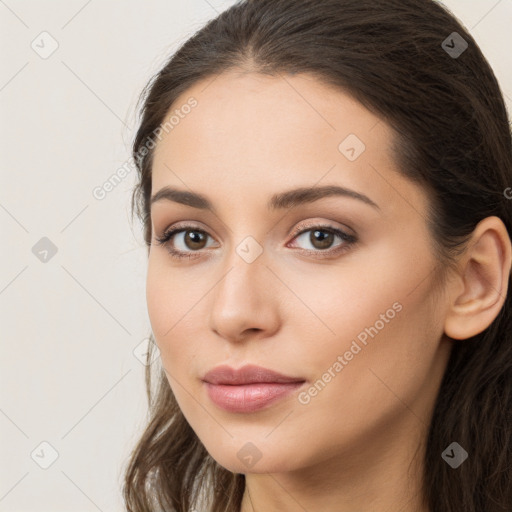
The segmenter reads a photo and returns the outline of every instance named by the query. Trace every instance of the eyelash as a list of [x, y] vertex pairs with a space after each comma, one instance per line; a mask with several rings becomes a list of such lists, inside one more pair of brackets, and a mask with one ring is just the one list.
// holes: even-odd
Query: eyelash
[[[357, 238], [337, 228], [327, 225], [319, 225], [305, 226], [303, 225], [298, 227], [293, 234], [292, 240], [309, 231], [320, 231], [336, 235], [345, 242], [337, 246], [333, 249], [319, 250], [313, 250], [303, 249], [302, 252], [314, 257], [325, 258], [318, 253], [333, 256], [342, 254], [357, 242]], [[178, 260], [194, 258], [198, 257], [199, 251], [195, 251], [185, 252], [177, 250], [171, 247], [169, 243], [174, 236], [179, 233], [189, 231], [198, 232], [210, 236], [207, 232], [193, 225], [181, 225], [174, 228], [166, 230], [161, 237], [155, 237], [156, 241], [158, 245], [167, 246], [166, 248], [172, 257]]]

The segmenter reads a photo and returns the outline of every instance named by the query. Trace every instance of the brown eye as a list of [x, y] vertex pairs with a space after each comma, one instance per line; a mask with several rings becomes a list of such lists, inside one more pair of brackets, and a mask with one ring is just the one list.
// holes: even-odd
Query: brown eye
[[204, 248], [206, 244], [207, 237], [208, 235], [203, 232], [196, 230], [185, 230], [184, 233], [184, 242], [187, 248], [193, 250], [199, 250]]
[[295, 237], [295, 240], [302, 240], [302, 243], [307, 242], [311, 247], [305, 247], [306, 250], [315, 250], [320, 253], [322, 251], [326, 252], [332, 248], [336, 238], [340, 239], [342, 243], [337, 245], [343, 245], [348, 243], [353, 240], [353, 238], [340, 230], [334, 228], [330, 228], [319, 226], [318, 226], [304, 230]]
[[198, 256], [198, 253], [207, 246], [208, 238], [211, 237], [207, 233], [200, 229], [192, 227], [186, 228], [178, 228], [168, 230], [160, 237], [156, 237], [156, 240], [159, 245], [164, 245], [172, 256], [179, 257], [193, 257]]
[[[338, 228], [325, 225], [308, 225], [304, 230], [304, 223], [298, 227], [298, 233], [294, 235], [292, 248], [302, 245], [302, 251], [313, 257], [320, 258], [325, 258], [340, 255], [350, 249], [357, 241], [357, 236], [346, 233]], [[336, 238], [340, 241], [335, 244]]]
[[311, 230], [309, 240], [313, 246], [317, 249], [329, 249], [332, 244], [334, 240], [335, 236], [334, 234], [327, 231], [317, 230]]

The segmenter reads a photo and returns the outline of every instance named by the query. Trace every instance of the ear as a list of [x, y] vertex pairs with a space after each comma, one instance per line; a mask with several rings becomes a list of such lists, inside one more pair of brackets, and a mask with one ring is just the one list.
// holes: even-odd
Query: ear
[[485, 218], [479, 222], [474, 231], [460, 260], [457, 276], [449, 285], [450, 299], [444, 328], [446, 335], [454, 339], [466, 339], [481, 333], [492, 323], [499, 313], [505, 301], [508, 289], [509, 278], [512, 266], [512, 254], [511, 241], [506, 228], [501, 219], [495, 216]]

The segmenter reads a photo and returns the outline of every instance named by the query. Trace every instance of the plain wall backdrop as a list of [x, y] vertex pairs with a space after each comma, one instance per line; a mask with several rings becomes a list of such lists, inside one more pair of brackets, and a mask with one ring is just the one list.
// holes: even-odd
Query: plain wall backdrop
[[[1, 339], [0, 378], [0, 512], [65, 512], [122, 511], [121, 484], [124, 464], [145, 423], [144, 365], [140, 360], [150, 328], [145, 302], [146, 252], [139, 223], [130, 221], [130, 198], [135, 179], [134, 169], [110, 192], [101, 194], [97, 190], [128, 161], [136, 123], [136, 101], [143, 86], [175, 49], [211, 18], [235, 2], [215, 0], [62, 0], [53, 2], [0, 0], [0, 24], [2, 64], [0, 71], [1, 149], [0, 225], [1, 229], [0, 303]], [[495, 71], [512, 113], [512, 0], [446, 0], [446, 4], [473, 35]], [[440, 43], [448, 34], [440, 34]]]

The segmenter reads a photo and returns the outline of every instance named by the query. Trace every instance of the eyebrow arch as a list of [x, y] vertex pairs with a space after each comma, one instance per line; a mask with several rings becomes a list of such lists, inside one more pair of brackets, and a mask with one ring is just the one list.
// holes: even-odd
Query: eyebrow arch
[[[314, 202], [325, 197], [334, 196], [340, 196], [347, 197], [359, 200], [380, 211], [379, 206], [367, 196], [363, 194], [347, 188], [335, 185], [329, 185], [321, 187], [299, 188], [276, 194], [272, 196], [267, 205], [268, 210], [275, 210], [291, 208], [295, 208], [304, 204]], [[162, 200], [166, 200], [178, 203], [199, 209], [210, 210], [215, 213], [215, 209], [209, 199], [202, 195], [197, 193], [176, 189], [166, 186], [153, 195], [150, 202], [151, 205]]]

